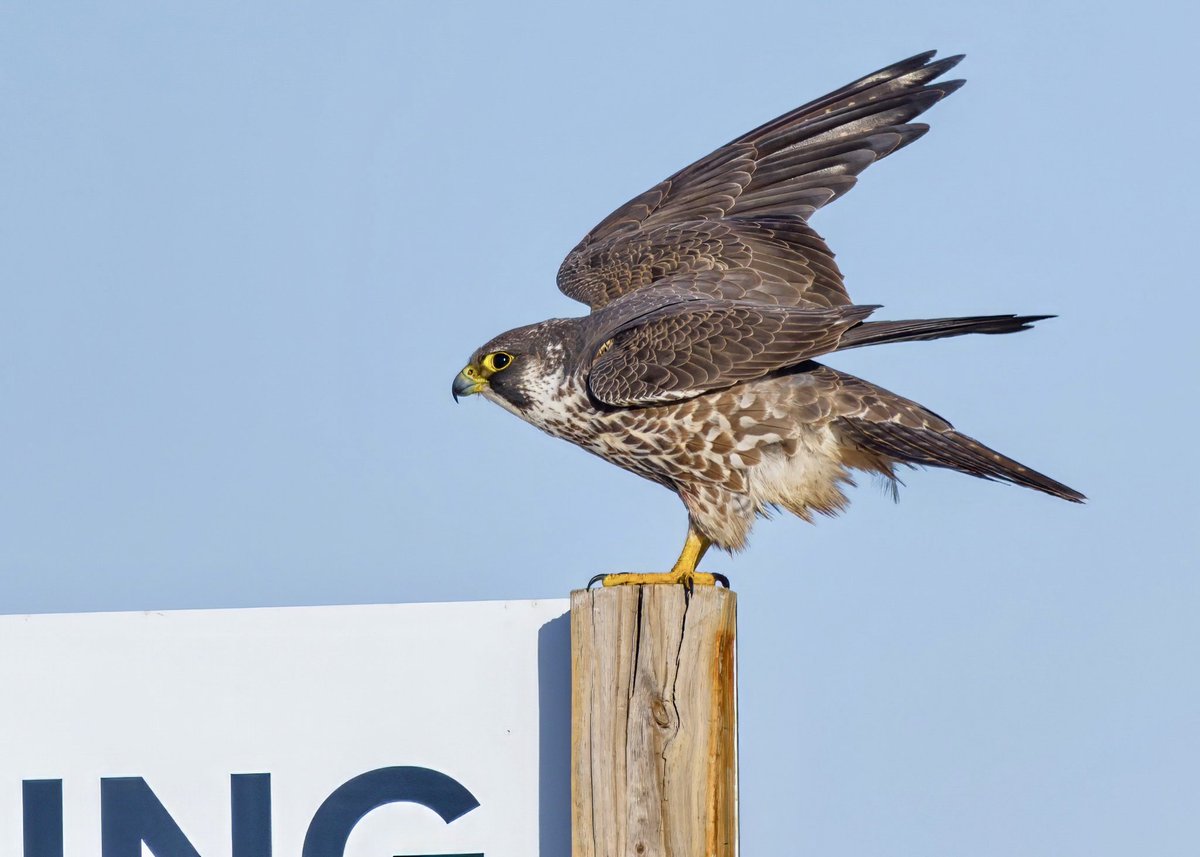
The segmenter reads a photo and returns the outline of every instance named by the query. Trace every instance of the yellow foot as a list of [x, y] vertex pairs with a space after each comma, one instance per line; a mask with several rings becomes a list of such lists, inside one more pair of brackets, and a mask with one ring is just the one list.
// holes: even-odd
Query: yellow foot
[[668, 572], [666, 573], [636, 573], [610, 574], [602, 577], [602, 583], [604, 587], [628, 585], [656, 585], [660, 584], [671, 585], [683, 584], [690, 589], [696, 586], [714, 586], [717, 581], [713, 574], [698, 572]]
[[633, 585], [683, 585], [691, 592], [695, 586], [712, 586], [719, 583], [728, 589], [730, 586], [728, 578], [721, 574], [712, 574], [696, 572], [689, 576], [670, 572], [655, 574], [625, 573], [619, 574], [597, 575], [588, 582], [588, 589], [599, 582], [605, 587]]
[[712, 542], [700, 534], [690, 525], [682, 553], [669, 573], [643, 574], [635, 573], [598, 575], [589, 581], [588, 589], [597, 582], [602, 582], [605, 587], [629, 585], [684, 585], [689, 593], [697, 586], [712, 586], [719, 582], [729, 589], [729, 581], [724, 576], [698, 572], [695, 568]]

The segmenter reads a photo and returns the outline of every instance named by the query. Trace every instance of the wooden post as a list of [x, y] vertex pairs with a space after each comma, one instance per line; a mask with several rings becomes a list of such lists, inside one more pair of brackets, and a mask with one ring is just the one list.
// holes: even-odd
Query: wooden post
[[651, 585], [575, 591], [571, 597], [572, 695], [572, 857], [737, 857], [736, 679], [735, 670], [736, 594], [718, 587], [697, 587], [689, 597], [679, 585]]

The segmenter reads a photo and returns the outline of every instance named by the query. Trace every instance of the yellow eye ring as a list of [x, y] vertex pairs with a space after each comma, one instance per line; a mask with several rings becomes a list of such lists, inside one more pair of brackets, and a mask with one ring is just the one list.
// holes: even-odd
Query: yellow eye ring
[[499, 372], [511, 365], [515, 358], [507, 352], [500, 351], [486, 355], [481, 362], [483, 368], [490, 373]]

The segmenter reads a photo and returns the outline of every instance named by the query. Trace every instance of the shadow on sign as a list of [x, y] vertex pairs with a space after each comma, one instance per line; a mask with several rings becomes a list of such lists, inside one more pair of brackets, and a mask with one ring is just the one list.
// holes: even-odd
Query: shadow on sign
[[539, 853], [545, 857], [571, 854], [570, 820], [570, 787], [571, 715], [570, 636], [569, 613], [545, 623], [539, 630], [538, 645], [539, 721]]

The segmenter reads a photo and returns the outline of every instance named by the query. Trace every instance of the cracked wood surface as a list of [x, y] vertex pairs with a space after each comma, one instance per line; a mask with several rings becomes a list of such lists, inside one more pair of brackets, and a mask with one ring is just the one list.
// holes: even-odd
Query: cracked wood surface
[[572, 681], [572, 857], [734, 857], [737, 853], [736, 689], [735, 660], [736, 594], [716, 587], [700, 587], [688, 598], [682, 585], [620, 586], [571, 593]]

